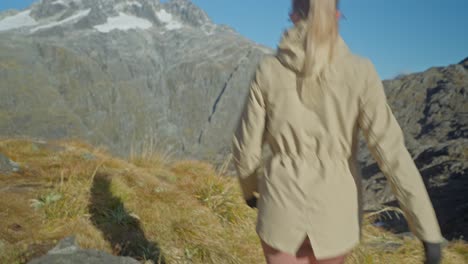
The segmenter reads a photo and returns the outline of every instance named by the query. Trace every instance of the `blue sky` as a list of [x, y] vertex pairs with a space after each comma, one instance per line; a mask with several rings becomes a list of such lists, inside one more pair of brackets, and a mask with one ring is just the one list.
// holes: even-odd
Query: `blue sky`
[[[354, 52], [370, 58], [374, 63], [382, 78], [387, 79], [402, 73], [422, 71], [432, 66], [443, 66], [456, 63], [468, 56], [468, 0], [342, 0], [342, 10], [348, 19], [341, 21], [341, 34], [350, 47]], [[197, 5], [206, 11], [215, 23], [229, 25], [248, 38], [258, 43], [275, 48], [284, 29], [290, 26], [287, 15], [289, 10], [290, 0], [191, 0]], [[0, 10], [12, 8], [20, 9], [25, 8], [31, 4], [34, 0], [0, 0]]]

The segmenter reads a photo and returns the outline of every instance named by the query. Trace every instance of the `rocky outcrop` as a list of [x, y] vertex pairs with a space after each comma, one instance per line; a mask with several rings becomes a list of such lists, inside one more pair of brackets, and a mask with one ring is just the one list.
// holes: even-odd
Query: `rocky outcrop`
[[80, 249], [76, 243], [74, 237], [67, 237], [59, 242], [56, 247], [49, 251], [47, 255], [41, 257], [28, 262], [28, 264], [79, 264], [83, 263], [92, 264], [139, 264], [140, 262], [136, 260], [129, 257], [124, 257], [114, 256], [104, 252], [96, 250], [86, 249]]
[[17, 172], [20, 170], [20, 165], [15, 162], [11, 160], [6, 156], [1, 153], [0, 154], [0, 175], [8, 175], [12, 173]]
[[[450, 238], [468, 237], [468, 197], [465, 192], [468, 188], [468, 84], [467, 58], [458, 64], [445, 67], [432, 68], [422, 73], [408, 75], [397, 79], [384, 82], [389, 102], [405, 134], [406, 144], [416, 163], [422, 175], [436, 210], [440, 223], [445, 235]], [[362, 174], [365, 178], [366, 202], [367, 209], [374, 209], [385, 203], [394, 203], [395, 199], [385, 179], [362, 142], [360, 161], [363, 166]]]

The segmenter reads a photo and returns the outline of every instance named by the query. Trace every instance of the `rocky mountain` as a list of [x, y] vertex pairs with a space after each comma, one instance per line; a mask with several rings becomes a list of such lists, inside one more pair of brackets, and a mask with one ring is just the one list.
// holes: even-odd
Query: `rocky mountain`
[[251, 76], [259, 60], [268, 49], [244, 38], [228, 27], [214, 24], [204, 12], [188, 0], [173, 0], [162, 3], [156, 0], [43, 0], [22, 11], [8, 11], [0, 14], [0, 129], [0, 135], [7, 136], [23, 135], [48, 139], [53, 138], [72, 137], [83, 138], [94, 144], [102, 144], [108, 147], [115, 153], [125, 156], [132, 151], [140, 152], [143, 148], [180, 156], [222, 160], [229, 149], [228, 142], [237, 120], [233, 116], [240, 112]]
[[[432, 200], [444, 233], [451, 238], [468, 237], [468, 198], [466, 194], [468, 190], [468, 57], [460, 63], [446, 67], [437, 67], [431, 68], [424, 72], [403, 76], [394, 80], [384, 81], [387, 95], [390, 105], [404, 132], [407, 146], [415, 161], [422, 175]], [[374, 209], [385, 203], [394, 204], [395, 199], [383, 175], [362, 142], [360, 159], [363, 169], [365, 196], [367, 209]]]

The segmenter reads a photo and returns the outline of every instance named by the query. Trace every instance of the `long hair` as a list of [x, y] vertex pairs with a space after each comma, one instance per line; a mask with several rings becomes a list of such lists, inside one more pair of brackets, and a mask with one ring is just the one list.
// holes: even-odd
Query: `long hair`
[[329, 78], [333, 75], [333, 70], [331, 64], [338, 39], [338, 20], [336, 16], [336, 12], [338, 8], [339, 0], [293, 0], [292, 12], [296, 12], [306, 24], [306, 32], [304, 45], [305, 55], [304, 63], [301, 74], [298, 79], [298, 89], [299, 95], [304, 104], [309, 108], [319, 107], [324, 103], [323, 98]]

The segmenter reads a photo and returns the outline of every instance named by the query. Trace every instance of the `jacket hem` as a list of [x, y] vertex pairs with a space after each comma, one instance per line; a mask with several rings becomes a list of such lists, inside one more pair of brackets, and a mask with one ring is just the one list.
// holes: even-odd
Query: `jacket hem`
[[[360, 243], [360, 239], [355, 240], [346, 246], [338, 249], [330, 250], [324, 249], [317, 245], [312, 237], [305, 232], [304, 239], [308, 237], [311, 242], [311, 244], [316, 260], [324, 260], [341, 256], [348, 254]], [[289, 254], [295, 256], [300, 247], [301, 243], [300, 243], [298, 248], [292, 248], [273, 241], [267, 235], [260, 233], [262, 232], [257, 231], [257, 234], [261, 240], [267, 244], [271, 247], [281, 252]]]

